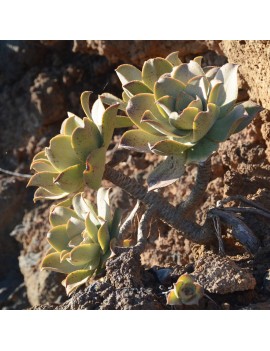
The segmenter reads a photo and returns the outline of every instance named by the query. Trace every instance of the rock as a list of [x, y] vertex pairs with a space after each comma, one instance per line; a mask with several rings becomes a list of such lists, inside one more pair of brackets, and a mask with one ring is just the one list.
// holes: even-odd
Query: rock
[[255, 279], [252, 274], [245, 269], [241, 268], [233, 261], [229, 258], [220, 256], [208, 251], [207, 250], [195, 264], [195, 269], [192, 274], [198, 283], [202, 285], [204, 289], [211, 293], [222, 294], [226, 294], [235, 292], [239, 291], [252, 290], [255, 288], [256, 283]]
[[54, 123], [58, 121], [62, 121], [66, 116], [67, 108], [66, 103], [65, 94], [62, 87], [58, 77], [55, 75], [43, 72], [45, 73], [40, 73], [35, 79], [33, 84], [30, 89], [31, 97], [31, 102], [35, 107], [44, 125]]
[[208, 51], [208, 46], [215, 48], [217, 43], [209, 42], [201, 40], [184, 40], [180, 41], [174, 40], [167, 41], [131, 40], [79, 40], [74, 42], [73, 51], [82, 53], [93, 54], [97, 53], [100, 55], [104, 56], [109, 60], [111, 64], [116, 64], [120, 62], [128, 63], [140, 66], [146, 59], [157, 57], [164, 57], [174, 51], [179, 51], [179, 56], [184, 57], [190, 55], [196, 55], [204, 53]]
[[270, 93], [270, 88], [269, 84], [270, 78], [270, 40], [226, 40], [219, 43], [219, 45], [224, 55], [228, 58], [229, 62], [239, 64], [239, 72], [241, 77], [247, 85], [248, 89], [248, 93], [251, 99], [269, 110], [270, 110], [270, 103], [269, 99]]
[[[114, 256], [107, 261], [106, 266], [107, 273], [105, 278], [93, 283], [86, 288], [81, 290], [74, 294], [69, 300], [58, 306], [53, 309], [66, 310], [73, 310], [84, 309], [91, 310], [95, 309], [106, 310], [155, 310], [166, 309], [166, 301], [164, 295], [158, 296], [154, 288], [158, 281], [156, 281], [153, 275], [143, 270], [140, 263], [140, 256], [130, 251], [117, 256]], [[34, 309], [47, 309], [47, 306], [39, 306]], [[48, 309], [54, 308], [49, 304]]]
[[46, 252], [49, 248], [49, 245], [46, 239], [46, 234], [49, 228], [48, 216], [49, 212], [49, 208], [48, 204], [43, 204], [28, 212], [24, 217], [21, 225], [19, 225], [13, 230], [12, 235], [22, 244], [23, 248], [19, 257], [19, 266], [24, 278], [28, 299], [31, 305], [33, 306], [46, 303], [59, 303], [65, 301], [67, 297], [64, 288], [61, 284], [61, 282], [64, 278], [63, 274], [47, 271], [40, 271], [40, 264]]

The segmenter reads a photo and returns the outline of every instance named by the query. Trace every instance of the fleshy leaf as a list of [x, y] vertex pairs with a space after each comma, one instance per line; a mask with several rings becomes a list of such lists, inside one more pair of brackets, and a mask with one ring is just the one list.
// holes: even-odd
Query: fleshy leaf
[[186, 108], [194, 99], [194, 97], [190, 95], [183, 91], [180, 91], [176, 99], [175, 104], [175, 111], [179, 113], [180, 112]]
[[84, 221], [75, 217], [72, 217], [67, 221], [66, 226], [66, 230], [69, 240], [80, 234], [81, 234], [84, 229]]
[[93, 222], [90, 217], [90, 215], [89, 213], [85, 220], [85, 225], [87, 232], [88, 236], [95, 242], [97, 243], [98, 241], [97, 232], [98, 234], [98, 227]]
[[159, 78], [159, 80], [155, 83], [154, 87], [154, 91], [155, 99], [157, 100], [164, 96], [171, 96], [175, 98], [179, 95], [180, 92], [185, 90], [185, 85], [178, 80], [170, 77], [169, 77], [164, 76]]
[[84, 167], [82, 165], [78, 164], [67, 168], [62, 172], [54, 179], [54, 183], [58, 186], [64, 191], [70, 193], [78, 191], [83, 185], [83, 171]]
[[213, 103], [219, 106], [221, 106], [225, 100], [226, 96], [226, 94], [224, 88], [224, 84], [221, 82], [215, 79], [214, 78], [211, 82], [210, 86], [211, 88], [208, 99], [208, 103]]
[[248, 116], [243, 119], [233, 133], [235, 133], [239, 132], [247, 126], [257, 115], [259, 113], [263, 110], [263, 108], [250, 101], [247, 101], [243, 103], [242, 104], [248, 114]]
[[93, 121], [99, 129], [100, 133], [102, 132], [101, 128], [102, 124], [102, 119], [104, 111], [105, 113], [105, 108], [99, 96], [98, 98], [94, 103], [92, 107], [92, 111], [91, 112]]
[[57, 135], [51, 139], [49, 148], [45, 148], [45, 152], [48, 158], [51, 163], [57, 170], [62, 171], [69, 167], [80, 163], [80, 161], [72, 147], [71, 142], [71, 137], [66, 135]]
[[160, 78], [160, 76], [166, 73], [170, 73], [171, 72], [173, 67], [171, 63], [166, 60], [162, 58], [153, 58], [155, 59], [150, 59], [145, 62], [142, 69], [142, 78], [145, 84], [152, 90], [154, 89], [154, 85], [156, 81]]
[[125, 116], [118, 116], [120, 115], [116, 116], [115, 127], [116, 128], [123, 128], [132, 127], [134, 124], [129, 117]]
[[102, 128], [101, 126], [103, 141], [103, 146], [107, 149], [111, 141], [115, 126], [116, 120], [116, 115], [118, 110], [119, 104], [115, 104], [107, 108], [103, 114], [102, 121]]
[[42, 159], [41, 160], [37, 160], [33, 162], [32, 163], [30, 169], [34, 169], [37, 172], [57, 172], [57, 171], [51, 164], [48, 160]]
[[87, 216], [90, 211], [91, 216], [92, 216], [96, 219], [93, 223], [97, 224], [99, 223], [97, 219], [97, 210], [93, 204], [87, 199], [84, 197], [84, 193], [80, 193], [78, 194], [77, 194], [73, 197], [72, 204], [75, 211], [80, 218], [84, 220]]
[[89, 98], [92, 93], [91, 91], [86, 91], [82, 93], [80, 98], [82, 107], [87, 117], [91, 120], [92, 120], [92, 118], [89, 106]]
[[140, 93], [152, 93], [151, 89], [149, 89], [142, 81], [138, 81], [138, 80], [136, 81], [131, 81], [123, 86], [124, 91], [126, 92], [129, 97], [131, 97]]
[[121, 147], [128, 149], [133, 150], [140, 152], [150, 152], [149, 145], [150, 144], [148, 143], [153, 144], [163, 139], [162, 137], [151, 134], [141, 130], [131, 130], [124, 133], [121, 139]]
[[86, 169], [83, 173], [83, 175], [84, 181], [87, 186], [92, 189], [97, 190], [100, 186], [104, 171], [105, 167], [106, 155], [106, 150], [105, 146], [100, 148], [92, 151], [88, 156], [86, 163]]
[[110, 236], [113, 238], [118, 236], [119, 232], [119, 226], [121, 221], [122, 215], [122, 210], [120, 208], [116, 208], [114, 212], [113, 218], [111, 224], [109, 226], [110, 232]]
[[[75, 236], [69, 241], [68, 246], [68, 247], [73, 248], [78, 246], [82, 243], [83, 239], [82, 235], [80, 234], [79, 234]], [[68, 258], [70, 259], [70, 252]]]
[[102, 138], [99, 131], [97, 127], [93, 121], [87, 118], [83, 118], [83, 127], [80, 127], [75, 130], [72, 135], [72, 146], [78, 158], [84, 163], [89, 153], [93, 150], [99, 148], [102, 144]]
[[196, 98], [197, 95], [201, 100], [203, 104], [203, 107], [206, 107], [206, 104], [209, 87], [209, 84], [207, 80], [204, 76], [200, 77], [195, 77], [188, 81], [188, 83], [185, 92]]
[[238, 93], [237, 75], [238, 65], [229, 63], [228, 63], [219, 68], [215, 76], [215, 79], [220, 80], [224, 85], [225, 95], [225, 99], [222, 105], [220, 112], [222, 116], [226, 114], [232, 107], [237, 99]]
[[97, 193], [97, 202], [98, 216], [105, 220], [105, 221], [110, 222], [111, 220], [111, 211], [110, 207], [109, 194], [110, 188], [107, 189], [102, 187], [102, 188], [99, 189]]
[[207, 138], [212, 139], [210, 140], [221, 142], [221, 141], [225, 141], [231, 134], [235, 132], [236, 129], [242, 121], [246, 118], [248, 118], [248, 114], [246, 113], [243, 105], [241, 104], [240, 104], [235, 106], [233, 110], [227, 115], [222, 118], [217, 120], [207, 135]]
[[218, 149], [218, 143], [210, 140], [205, 137], [202, 139], [187, 151], [187, 159], [186, 164], [192, 163], [196, 163], [205, 161], [212, 153]]
[[58, 252], [66, 249], [69, 241], [70, 240], [67, 235], [66, 225], [61, 225], [51, 228], [47, 235], [47, 239], [51, 246], [57, 250]]
[[157, 166], [147, 179], [148, 187], [148, 191], [156, 189], [169, 185], [173, 183], [177, 180], [184, 174], [185, 168], [185, 154], [180, 156], [169, 156]]
[[61, 199], [68, 195], [68, 193], [64, 192], [60, 189], [58, 187], [59, 191], [59, 194], [55, 194], [41, 187], [40, 187], [35, 191], [34, 196], [34, 202], [37, 202], [35, 201], [43, 199], [56, 200]]
[[67, 135], [72, 135], [73, 132], [76, 128], [84, 126], [83, 125], [83, 120], [77, 116], [75, 115], [73, 115], [64, 120], [61, 127], [60, 134]]
[[182, 63], [181, 60], [180, 61], [178, 54], [179, 56], [179, 52], [177, 51], [175, 52], [173, 52], [168, 55], [165, 59], [170, 62], [173, 66], [177, 66], [181, 64]]
[[214, 104], [209, 103], [207, 106], [207, 111], [202, 111], [197, 114], [194, 120], [193, 125], [193, 142], [196, 142], [203, 138], [212, 127], [216, 120], [219, 112], [219, 107]]
[[198, 56], [194, 58], [193, 61], [197, 63], [201, 66], [202, 62], [203, 56]]
[[191, 144], [182, 144], [176, 141], [172, 140], [164, 140], [159, 142], [158, 142], [151, 147], [151, 151], [157, 154], [165, 156], [172, 155], [178, 156], [180, 155], [181, 156], [184, 152], [185, 151], [193, 145]]
[[33, 162], [37, 160], [42, 160], [40, 159], [45, 160], [43, 159], [47, 160], [47, 157], [45, 153], [45, 150], [43, 150], [39, 152], [34, 156], [32, 163]]
[[205, 66], [207, 67], [203, 67], [203, 71], [205, 72], [205, 75], [208, 79], [210, 81], [214, 78], [216, 74], [219, 69], [219, 67], [213, 66]]
[[98, 234], [98, 241], [103, 252], [104, 253], [109, 249], [110, 243], [110, 236], [109, 234], [107, 222], [104, 222], [100, 228], [99, 227]]
[[[145, 112], [142, 118], [141, 123], [142, 125], [143, 123], [147, 124], [158, 131], [161, 134], [174, 137], [178, 135], [180, 133], [179, 132], [176, 128], [172, 126], [171, 126], [165, 119], [163, 123], [159, 121], [158, 122], [150, 111], [145, 111]], [[161, 137], [164, 138], [164, 137], [165, 136]]]
[[89, 262], [89, 263], [95, 261], [96, 259], [100, 254], [100, 246], [97, 244], [94, 243], [90, 244], [83, 244], [76, 247], [71, 250], [70, 255], [70, 261], [73, 265], [78, 266], [83, 265]]
[[115, 96], [109, 93], [104, 93], [99, 96], [99, 97], [103, 103], [104, 104], [109, 105], [109, 106], [113, 105], [117, 103], [119, 103], [119, 109], [123, 111], [126, 111], [126, 102]]
[[60, 206], [55, 206], [57, 207], [54, 207], [50, 214], [49, 221], [50, 219], [50, 223], [53, 227], [56, 226], [66, 224], [68, 220], [72, 217], [77, 217], [75, 211], [69, 208]]
[[44, 270], [49, 270], [67, 274], [73, 272], [76, 268], [68, 262], [66, 260], [60, 261], [60, 254], [59, 252], [55, 252], [47, 255], [43, 260], [41, 264], [41, 269]]
[[76, 270], [68, 275], [65, 280], [64, 283], [64, 284], [66, 288], [67, 295], [71, 295], [77, 288], [87, 282], [88, 279], [93, 275], [93, 271], [89, 270]]
[[190, 130], [193, 128], [193, 123], [195, 118], [199, 111], [199, 109], [195, 107], [188, 107], [184, 109], [183, 112], [178, 115], [176, 112], [171, 114], [169, 118], [170, 124], [179, 129]]
[[190, 79], [191, 79], [198, 76], [204, 76], [204, 72], [200, 65], [197, 62], [193, 61], [188, 62], [190, 63], [185, 63], [180, 65], [173, 70], [172, 77], [180, 81], [186, 85]]
[[181, 302], [175, 294], [174, 290], [171, 290], [167, 296], [167, 304], [170, 305], [179, 305], [183, 304]]
[[163, 116], [156, 105], [154, 95], [152, 94], [139, 94], [131, 98], [127, 106], [127, 112], [129, 116], [134, 123], [136, 125], [143, 130], [147, 131], [153, 134], [159, 134], [156, 130], [147, 125], [143, 124], [140, 123], [142, 117], [146, 110], [150, 110], [157, 120], [164, 121], [164, 117]]
[[123, 85], [124, 85], [131, 81], [138, 80], [136, 81], [141, 81], [142, 79], [142, 72], [134, 66], [127, 64], [122, 64], [116, 69], [116, 73], [118, 76], [122, 84]]
[[162, 97], [156, 101], [157, 106], [160, 107], [161, 110], [160, 111], [164, 116], [167, 119], [170, 114], [174, 111], [175, 111], [175, 98], [171, 96], [164, 96]]
[[36, 186], [41, 187], [55, 195], [60, 195], [64, 192], [58, 186], [54, 184], [54, 178], [58, 176], [58, 173], [44, 172], [41, 172], [34, 174], [30, 179], [26, 187], [31, 186]]

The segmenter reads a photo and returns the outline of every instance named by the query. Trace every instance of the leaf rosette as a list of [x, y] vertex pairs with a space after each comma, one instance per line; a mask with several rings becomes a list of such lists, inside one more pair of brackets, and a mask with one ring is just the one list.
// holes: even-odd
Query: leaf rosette
[[35, 173], [29, 181], [28, 186], [38, 186], [34, 196], [34, 201], [41, 199], [50, 199], [54, 200], [63, 198], [69, 195], [83, 190], [86, 185], [96, 191], [100, 186], [105, 166], [106, 152], [112, 137], [114, 129], [123, 125], [128, 118], [117, 115], [119, 104], [118, 102], [106, 108], [99, 97], [94, 103], [91, 112], [89, 108], [89, 100], [90, 92], [84, 92], [81, 96], [81, 103], [86, 116], [82, 119], [73, 114], [69, 113], [68, 118], [64, 120], [59, 134], [50, 140], [50, 145], [36, 155], [33, 159], [31, 166]]
[[110, 206], [109, 199], [109, 189], [100, 188], [97, 193], [97, 208], [79, 192], [72, 198], [52, 207], [50, 215], [50, 220], [51, 228], [47, 235], [47, 240], [51, 246], [42, 263], [40, 268], [67, 274], [67, 276], [63, 283], [66, 288], [67, 294], [70, 294], [81, 285], [85, 283], [91, 277], [99, 273], [103, 270], [106, 261], [111, 253], [110, 246], [112, 240], [118, 236], [120, 217], [120, 211], [116, 210], [113, 216]]
[[168, 293], [167, 298], [167, 304], [172, 305], [194, 305], [194, 304], [198, 305], [200, 300], [204, 294], [203, 287], [199, 284], [195, 282], [194, 278], [190, 275], [186, 273], [179, 277], [179, 278], [174, 286], [174, 289], [173, 289]]
[[101, 99], [108, 104], [118, 101], [137, 128], [124, 133], [121, 142], [122, 147], [141, 152], [152, 152], [156, 154], [166, 156], [165, 161], [161, 162], [148, 179], [149, 190], [161, 187], [172, 183], [180, 177], [184, 172], [186, 164], [204, 162], [218, 147], [219, 143], [224, 141], [234, 133], [239, 132], [248, 125], [262, 108], [252, 102], [236, 103], [238, 93], [237, 76], [237, 65], [228, 63], [220, 67], [209, 66], [205, 67], [201, 66], [202, 57], [197, 57], [188, 63], [182, 63], [178, 56], [178, 52], [174, 52], [165, 58], [156, 58], [147, 60], [144, 64], [141, 71], [134, 66], [125, 64], [118, 67], [116, 72], [122, 84], [123, 90], [123, 100], [115, 98], [108, 94], [102, 94]]

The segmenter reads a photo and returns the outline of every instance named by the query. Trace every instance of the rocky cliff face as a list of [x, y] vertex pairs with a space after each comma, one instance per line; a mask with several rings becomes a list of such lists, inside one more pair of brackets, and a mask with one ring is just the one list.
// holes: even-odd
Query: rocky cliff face
[[[269, 208], [270, 204], [269, 182], [270, 174], [270, 89], [270, 41], [105, 41], [36, 41], [0, 42], [0, 121], [1, 125], [0, 144], [0, 168], [29, 174], [29, 166], [33, 155], [47, 144], [50, 137], [58, 132], [61, 121], [65, 118], [68, 110], [82, 116], [79, 100], [81, 91], [90, 90], [94, 91], [93, 98], [104, 91], [109, 91], [116, 94], [120, 93], [120, 86], [114, 71], [117, 65], [124, 62], [140, 66], [149, 57], [164, 56], [173, 51], [178, 51], [182, 60], [186, 61], [198, 55], [202, 55], [208, 65], [222, 65], [227, 61], [239, 64], [240, 101], [248, 98], [262, 105], [265, 109], [250, 127], [221, 145], [218, 154], [213, 160], [213, 179], [208, 189], [208, 199], [205, 206], [213, 205], [216, 200], [225, 196], [238, 194], [253, 198]], [[44, 204], [34, 207], [32, 202], [33, 190], [25, 188], [26, 182], [24, 178], [10, 176], [0, 172], [0, 308], [22, 308], [47, 302], [57, 304], [66, 298], [59, 282], [63, 278], [58, 275], [39, 271], [39, 265], [46, 248], [45, 238], [48, 225], [46, 214], [48, 206]], [[184, 196], [193, 179], [192, 176], [184, 178], [184, 183], [180, 185], [177, 193]], [[255, 231], [270, 231], [263, 222], [259, 227], [248, 218]]]

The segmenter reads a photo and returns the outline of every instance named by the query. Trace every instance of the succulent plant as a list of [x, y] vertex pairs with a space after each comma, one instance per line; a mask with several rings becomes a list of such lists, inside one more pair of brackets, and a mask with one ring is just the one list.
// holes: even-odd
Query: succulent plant
[[125, 126], [130, 124], [128, 117], [117, 116], [119, 104], [117, 103], [105, 108], [100, 98], [97, 99], [93, 105], [92, 110], [89, 109], [89, 98], [90, 92], [84, 92], [81, 96], [81, 101], [83, 109], [87, 117], [82, 119], [73, 114], [69, 113], [68, 118], [64, 120], [61, 127], [60, 134], [54, 137], [50, 141], [50, 146], [46, 148], [35, 156], [30, 167], [36, 172], [30, 179], [28, 186], [38, 186], [34, 196], [34, 201], [41, 199], [60, 199], [72, 193], [82, 191], [85, 185], [96, 190], [100, 187], [101, 180], [104, 172], [106, 152], [113, 134], [114, 128]]
[[204, 294], [204, 293], [203, 289], [201, 285], [195, 282], [194, 278], [190, 275], [186, 273], [186, 274], [181, 275], [174, 286], [174, 287], [169, 293], [167, 296], [167, 304], [172, 305], [192, 305], [197, 304], [198, 306], [199, 301]]
[[165, 160], [155, 169], [148, 179], [149, 190], [168, 185], [178, 179], [184, 172], [186, 164], [204, 162], [218, 147], [219, 143], [225, 141], [232, 134], [240, 131], [247, 126], [261, 109], [260, 107], [251, 102], [236, 104], [238, 92], [237, 79], [237, 65], [228, 63], [220, 67], [209, 66], [205, 67], [201, 66], [202, 57], [197, 57], [188, 63], [182, 63], [178, 57], [178, 53], [174, 52], [165, 58], [156, 58], [147, 60], [144, 64], [141, 71], [134, 66], [125, 64], [118, 67], [116, 71], [123, 87], [123, 100], [118, 99], [109, 94], [102, 94], [101, 99], [108, 104], [118, 102], [138, 129], [128, 131], [124, 133], [121, 142], [122, 147], [142, 152], [152, 152], [156, 154], [166, 156]]
[[47, 235], [47, 239], [51, 246], [42, 263], [40, 268], [68, 274], [63, 284], [66, 288], [67, 294], [71, 294], [75, 289], [86, 282], [89, 278], [98, 273], [104, 268], [104, 263], [111, 253], [110, 246], [112, 240], [117, 237], [119, 228], [120, 216], [119, 210], [116, 210], [112, 217], [108, 194], [110, 189], [100, 188], [97, 193], [97, 208], [80, 193], [76, 194], [73, 198], [65, 201], [51, 208], [50, 219], [51, 228]]

